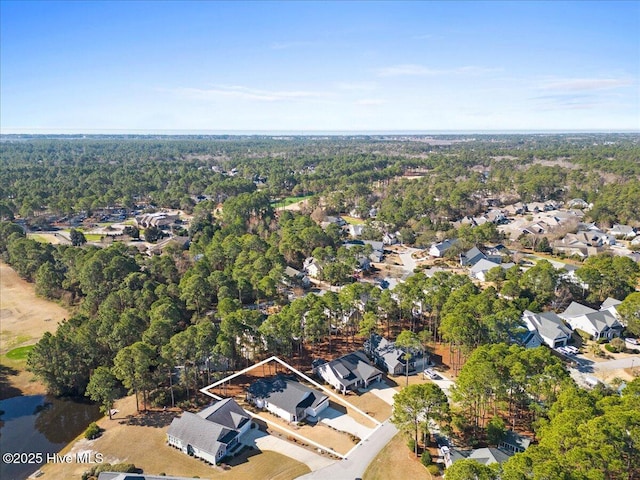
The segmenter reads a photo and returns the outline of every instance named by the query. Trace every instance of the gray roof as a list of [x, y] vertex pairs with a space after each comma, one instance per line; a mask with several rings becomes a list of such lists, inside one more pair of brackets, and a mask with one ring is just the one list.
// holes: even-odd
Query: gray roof
[[255, 398], [259, 398], [268, 399], [269, 403], [284, 410], [297, 417], [301, 417], [301, 411], [309, 407], [314, 408], [329, 398], [328, 396], [319, 391], [306, 386], [292, 378], [279, 375], [275, 377], [262, 379], [251, 384], [248, 388], [248, 392]]
[[250, 418], [238, 404], [231, 398], [226, 398], [228, 399], [221, 400], [199, 412], [197, 415], [211, 422], [214, 422], [227, 428], [232, 429], [240, 429]]
[[381, 371], [369, 363], [365, 355], [361, 352], [353, 352], [330, 362], [321, 368], [324, 370], [329, 369], [334, 372], [336, 379], [343, 385], [347, 387], [361, 380], [368, 381], [382, 373]]
[[600, 310], [606, 309], [613, 306], [614, 307], [619, 305], [622, 303], [621, 301], [611, 297], [608, 297], [602, 304], [600, 308], [602, 309]]
[[520, 435], [515, 432], [511, 430], [507, 430], [504, 438], [501, 443], [504, 443], [510, 445], [519, 449], [525, 450], [529, 447], [531, 443], [531, 439], [528, 437]]
[[460, 261], [463, 266], [470, 265], [475, 265], [479, 260], [487, 258], [485, 254], [478, 248], [475, 246], [465, 253], [461, 255]]
[[472, 459], [480, 463], [485, 465], [489, 465], [495, 463], [502, 463], [508, 460], [512, 455], [500, 449], [496, 448], [482, 448], [473, 450], [467, 458]]
[[[503, 265], [488, 260], [485, 258], [478, 261], [471, 267], [471, 271], [474, 275], [484, 271], [488, 271], [496, 267], [503, 266]], [[506, 265], [508, 264], [503, 264]]]
[[371, 336], [371, 350], [374, 354], [383, 359], [384, 363], [393, 370], [399, 365], [405, 365], [404, 355], [404, 351], [396, 347], [394, 343], [379, 335], [375, 334]]
[[529, 318], [540, 335], [544, 338], [553, 340], [571, 337], [571, 330], [564, 324], [559, 316], [552, 312], [545, 312], [537, 314], [527, 310], [525, 310], [523, 315]]
[[574, 301], [559, 315], [562, 318], [566, 319], [583, 315], [596, 312], [597, 310], [591, 308]]
[[223, 444], [226, 445], [237, 435], [237, 432], [223, 426], [207, 420], [198, 415], [188, 412], [184, 412], [181, 417], [174, 419], [169, 427], [167, 434], [173, 437], [179, 438], [183, 444], [189, 444], [203, 451], [215, 456]]

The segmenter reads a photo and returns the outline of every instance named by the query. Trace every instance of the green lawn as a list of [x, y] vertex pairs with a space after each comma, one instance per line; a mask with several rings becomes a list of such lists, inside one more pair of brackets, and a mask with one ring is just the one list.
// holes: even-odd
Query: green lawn
[[13, 349], [6, 353], [6, 357], [9, 359], [18, 361], [22, 360], [26, 360], [29, 353], [34, 347], [34, 345], [27, 345], [29, 346], [24, 346]]
[[340, 217], [344, 220], [349, 224], [356, 225], [360, 225], [365, 223], [365, 221], [361, 219], [349, 216], [343, 215]]
[[272, 201], [271, 204], [276, 208], [282, 208], [309, 198], [314, 195], [307, 195], [305, 196], [294, 196], [286, 197], [282, 199]]

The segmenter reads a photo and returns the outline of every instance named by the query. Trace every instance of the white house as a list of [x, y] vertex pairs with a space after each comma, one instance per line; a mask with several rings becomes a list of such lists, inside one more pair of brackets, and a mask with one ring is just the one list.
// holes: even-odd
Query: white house
[[604, 338], [610, 339], [616, 336], [620, 336], [623, 327], [612, 313], [606, 309], [599, 311], [573, 301], [562, 314], [558, 315], [570, 324], [573, 329], [579, 329], [589, 334], [596, 340]]
[[443, 257], [447, 250], [449, 250], [457, 241], [457, 239], [453, 239], [451, 240], [447, 239], [440, 242], [432, 245], [428, 252], [430, 256], [437, 257]]
[[264, 409], [290, 422], [298, 422], [309, 416], [315, 417], [330, 405], [328, 396], [319, 391], [302, 384], [293, 378], [279, 375], [275, 377], [260, 379], [250, 385], [247, 390], [247, 400], [259, 408]]
[[627, 239], [627, 240], [636, 237], [636, 232], [633, 227], [626, 225], [616, 224], [609, 230], [609, 234], [616, 237]]
[[354, 352], [343, 356], [330, 362], [319, 360], [314, 361], [313, 368], [314, 372], [329, 384], [342, 393], [362, 387], [366, 388], [372, 383], [381, 380], [383, 372], [370, 364], [366, 356], [361, 352]]
[[200, 458], [211, 464], [216, 464], [238, 445], [239, 438], [251, 428], [250, 416], [232, 399], [228, 398], [216, 403], [196, 414], [185, 412], [179, 417], [173, 420], [167, 431], [167, 438], [168, 444], [181, 450], [186, 454]]
[[322, 270], [322, 265], [313, 257], [309, 257], [305, 259], [303, 265], [303, 269], [310, 277], [315, 278], [320, 278]]
[[515, 265], [515, 264], [511, 262], [502, 264], [499, 264], [485, 259], [481, 259], [471, 267], [470, 272], [470, 276], [481, 281], [486, 281], [486, 275], [488, 271], [496, 267], [500, 267], [505, 270], [507, 270]]

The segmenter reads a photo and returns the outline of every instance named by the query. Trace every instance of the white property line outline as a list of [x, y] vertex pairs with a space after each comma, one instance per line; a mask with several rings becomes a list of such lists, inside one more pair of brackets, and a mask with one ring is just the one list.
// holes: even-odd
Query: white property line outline
[[272, 426], [306, 442], [322, 450], [339, 457], [345, 459], [358, 447], [383, 425], [383, 424], [363, 411], [324, 387], [290, 365], [275, 356], [272, 356], [264, 360], [200, 389], [200, 392], [217, 400], [221, 400], [224, 398], [208, 391], [208, 390], [239, 376], [257, 367], [261, 366], [274, 360], [303, 378], [326, 393], [334, 397], [354, 410], [370, 420], [376, 425], [365, 439], [361, 439], [354, 447], [345, 454], [341, 454], [328, 447], [322, 445], [263, 417], [247, 410], [244, 411], [254, 418], [257, 418]]

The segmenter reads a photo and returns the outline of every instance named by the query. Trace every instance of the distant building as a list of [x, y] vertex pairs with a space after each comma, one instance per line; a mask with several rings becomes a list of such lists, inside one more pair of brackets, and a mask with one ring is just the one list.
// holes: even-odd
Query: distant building
[[604, 338], [610, 339], [621, 334], [623, 328], [616, 316], [607, 309], [614, 306], [610, 300], [604, 310], [596, 310], [576, 302], [572, 302], [563, 313], [559, 313], [559, 317], [564, 319], [574, 329], [579, 329], [589, 334], [596, 340]]
[[[388, 374], [397, 375], [405, 374], [407, 366], [405, 358], [405, 352], [401, 349], [396, 347], [394, 343], [389, 341], [385, 338], [377, 334], [373, 334], [369, 340], [365, 342], [365, 348], [370, 355], [376, 360], [376, 364], [386, 370]], [[416, 356], [412, 356], [409, 362], [409, 371], [415, 370], [415, 364], [413, 360]]]
[[451, 240], [447, 239], [443, 241], [432, 245], [428, 252], [430, 256], [437, 257], [443, 257], [450, 248], [457, 243], [457, 239], [453, 239]]

